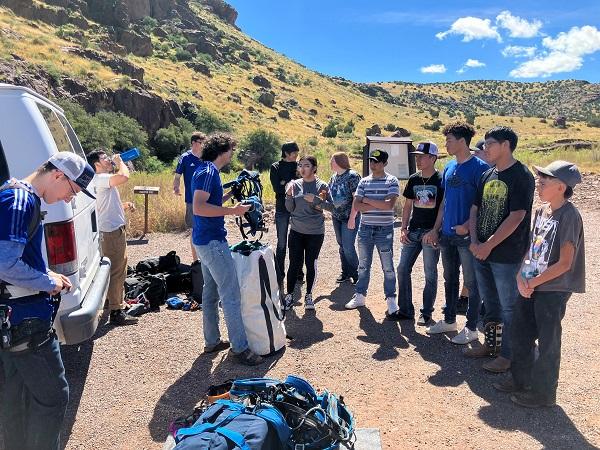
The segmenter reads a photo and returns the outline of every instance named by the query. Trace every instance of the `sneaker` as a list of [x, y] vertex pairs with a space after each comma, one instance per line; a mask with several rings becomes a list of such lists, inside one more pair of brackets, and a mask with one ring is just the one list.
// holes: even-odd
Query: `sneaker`
[[214, 353], [219, 352], [227, 349], [230, 347], [230, 343], [227, 341], [219, 340], [219, 342], [213, 346], [205, 346], [202, 352], [206, 354], [210, 353]]
[[441, 320], [436, 323], [430, 326], [426, 330], [426, 334], [436, 334], [457, 331], [457, 326], [456, 322], [452, 323], [448, 323], [444, 321], [446, 320]]
[[556, 402], [552, 400], [548, 400], [546, 401], [533, 394], [532, 392], [515, 392], [510, 398], [512, 402], [520, 406], [529, 408], [550, 407], [555, 406]]
[[474, 345], [468, 347], [463, 350], [463, 355], [467, 357], [474, 358], [480, 358], [492, 356], [491, 353], [490, 348], [485, 345], [483, 345], [477, 341], [473, 341]]
[[230, 350], [230, 352], [234, 358], [240, 363], [249, 366], [254, 366], [259, 364], [263, 362], [263, 358], [253, 352], [248, 348], [240, 353], [236, 353]]
[[130, 325], [138, 323], [138, 318], [129, 315], [124, 312], [121, 308], [120, 310], [111, 310], [109, 317], [109, 323], [112, 325], [117, 326]]
[[358, 281], [358, 275], [353, 275], [351, 276], [350, 277], [351, 283], [354, 285], [356, 285]]
[[460, 296], [458, 299], [456, 309], [456, 314], [459, 315], [466, 315], [466, 314], [468, 307], [469, 297], [464, 296]]
[[366, 298], [363, 294], [355, 293], [350, 301], [345, 304], [345, 308], [348, 309], [356, 309], [356, 308], [365, 306], [366, 302]]
[[459, 334], [452, 338], [451, 341], [453, 344], [463, 345], [473, 341], [478, 340], [478, 331], [474, 331], [464, 327]]
[[421, 313], [417, 321], [417, 325], [422, 326], [430, 326], [434, 324], [435, 323], [432, 319], [431, 316], [427, 316]]
[[336, 283], [342, 283], [351, 280], [351, 277], [345, 274], [340, 274], [340, 276], [336, 279]]
[[286, 311], [290, 310], [292, 308], [293, 304], [293, 295], [291, 294], [286, 294], [283, 300], [283, 309]]
[[511, 365], [511, 360], [501, 356], [498, 356], [493, 360], [486, 363], [482, 366], [484, 370], [493, 373], [505, 373], [510, 369]]
[[400, 310], [399, 309], [398, 303], [396, 297], [388, 297], [386, 298], [387, 306], [387, 313], [391, 315], [395, 313]]
[[306, 294], [304, 304], [305, 302], [305, 310], [315, 310], [315, 306], [311, 294]]

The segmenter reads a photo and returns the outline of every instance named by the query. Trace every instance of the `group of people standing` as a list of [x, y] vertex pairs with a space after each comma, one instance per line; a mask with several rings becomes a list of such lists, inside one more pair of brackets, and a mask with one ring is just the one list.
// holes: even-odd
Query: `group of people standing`
[[[457, 332], [451, 339], [453, 344], [467, 345], [463, 353], [469, 357], [495, 357], [483, 365], [484, 370], [495, 373], [511, 371], [512, 376], [494, 385], [498, 390], [511, 393], [511, 400], [522, 406], [535, 407], [555, 404], [559, 371], [561, 323], [570, 294], [585, 292], [584, 236], [581, 215], [569, 200], [582, 177], [575, 164], [558, 160], [544, 168], [536, 167], [539, 196], [544, 205], [532, 216], [535, 181], [529, 169], [514, 157], [519, 137], [510, 127], [493, 127], [474, 148], [469, 147], [476, 131], [469, 123], [457, 122], [443, 128], [447, 153], [452, 157], [441, 173], [435, 167], [440, 150], [433, 142], [421, 142], [414, 152], [418, 172], [409, 178], [403, 191], [404, 202], [400, 232], [401, 250], [399, 263], [395, 271], [393, 258], [394, 208], [401, 191], [397, 178], [385, 171], [388, 155], [384, 150], [373, 150], [369, 156], [370, 175], [362, 178], [351, 169], [347, 155], [337, 152], [330, 160], [333, 175], [328, 185], [317, 177], [317, 160], [311, 156], [300, 156], [296, 143], [286, 143], [282, 149], [282, 159], [272, 165], [270, 177], [277, 199], [275, 220], [277, 231], [276, 267], [280, 286], [284, 281], [286, 248], [290, 259], [283, 303], [285, 309], [293, 307], [293, 292], [305, 266], [307, 283], [304, 304], [307, 311], [316, 308], [312, 297], [319, 253], [324, 240], [324, 210], [330, 211], [340, 255], [341, 273], [337, 281], [355, 283], [355, 293], [344, 307], [351, 309], [366, 306], [373, 252], [377, 247], [384, 276], [384, 290], [387, 320], [416, 320], [430, 335]], [[417, 319], [412, 298], [412, 270], [420, 252], [423, 256], [425, 283], [422, 307]], [[432, 317], [438, 286], [438, 263], [441, 255], [445, 302], [442, 319], [436, 322]], [[465, 325], [458, 333], [457, 320], [461, 267], [468, 296]], [[484, 344], [479, 343], [478, 323], [485, 332]], [[534, 358], [536, 339], [539, 356]]]

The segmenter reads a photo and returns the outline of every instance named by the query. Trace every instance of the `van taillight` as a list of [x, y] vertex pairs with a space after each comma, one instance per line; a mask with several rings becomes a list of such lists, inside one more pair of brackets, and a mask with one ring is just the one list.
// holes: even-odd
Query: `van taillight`
[[77, 250], [76, 245], [74, 224], [72, 220], [67, 222], [51, 223], [45, 225], [45, 237], [49, 268], [55, 272], [67, 275], [74, 274], [78, 269], [77, 258]]

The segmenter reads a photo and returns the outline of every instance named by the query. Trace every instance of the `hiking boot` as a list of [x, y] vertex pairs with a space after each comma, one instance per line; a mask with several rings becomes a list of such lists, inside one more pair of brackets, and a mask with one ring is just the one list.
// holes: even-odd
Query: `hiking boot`
[[480, 358], [492, 356], [490, 350], [487, 346], [483, 345], [478, 341], [474, 341], [472, 345], [468, 347], [463, 350], [463, 354], [465, 357], [476, 358]]
[[436, 323], [430, 326], [426, 330], [426, 334], [437, 334], [450, 332], [457, 331], [457, 326], [456, 322], [450, 324], [444, 321], [446, 320], [441, 320]]
[[366, 302], [366, 298], [363, 294], [355, 293], [351, 300], [345, 304], [345, 308], [348, 309], [356, 309], [356, 308], [365, 306]]
[[430, 326], [434, 324], [435, 323], [432, 319], [431, 316], [427, 316], [421, 313], [416, 323], [420, 326]]
[[351, 277], [345, 274], [340, 274], [340, 276], [336, 279], [336, 283], [342, 283], [351, 280]]
[[230, 350], [230, 352], [236, 361], [242, 364], [249, 366], [254, 366], [259, 364], [263, 362], [263, 358], [253, 352], [248, 348], [240, 353], [236, 353]]
[[293, 295], [291, 294], [286, 294], [283, 300], [283, 309], [286, 311], [292, 309], [293, 303]]
[[312, 296], [311, 294], [306, 294], [304, 304], [305, 302], [305, 310], [315, 310], [315, 305], [313, 301]]
[[515, 384], [513, 376], [508, 376], [501, 381], [492, 384], [495, 389], [501, 392], [508, 393], [524, 392], [531, 389], [526, 387], [521, 387]]
[[478, 333], [476, 330], [474, 331], [466, 327], [464, 327], [459, 334], [452, 338], [451, 341], [453, 344], [463, 345], [473, 341], [478, 340]]
[[529, 408], [550, 407], [555, 406], [556, 404], [555, 400], [545, 400], [540, 398], [531, 392], [515, 392], [510, 398], [512, 402], [520, 406]]
[[230, 347], [230, 343], [228, 341], [218, 340], [220, 341], [216, 344], [212, 346], [205, 346], [202, 353], [206, 354], [220, 352], [220, 351], [228, 349]]
[[511, 361], [505, 357], [499, 356], [493, 360], [486, 363], [482, 366], [484, 370], [494, 373], [504, 373], [510, 369], [511, 365]]
[[124, 312], [121, 308], [120, 310], [111, 310], [109, 317], [109, 323], [112, 325], [117, 326], [130, 325], [138, 323], [138, 318], [129, 315]]
[[456, 314], [459, 315], [466, 315], [466, 314], [468, 307], [469, 297], [464, 296], [460, 296], [458, 299], [456, 309]]

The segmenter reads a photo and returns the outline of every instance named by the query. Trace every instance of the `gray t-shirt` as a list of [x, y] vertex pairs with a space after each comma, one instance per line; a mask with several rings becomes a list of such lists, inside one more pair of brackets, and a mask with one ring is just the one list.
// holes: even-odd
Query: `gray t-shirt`
[[[291, 213], [290, 222], [291, 229], [299, 233], [316, 235], [325, 233], [323, 209], [331, 210], [332, 205], [327, 184], [317, 178], [314, 182], [305, 182], [301, 179], [291, 181], [294, 185], [294, 197], [286, 196], [285, 205], [287, 210]], [[326, 197], [326, 202], [316, 198], [314, 203], [308, 203], [302, 195], [311, 193], [316, 196], [320, 194]]]
[[564, 205], [555, 211], [551, 211], [548, 206], [540, 207], [535, 213], [528, 257], [534, 267], [534, 274], [543, 273], [550, 266], [558, 262], [560, 255], [560, 248], [567, 242], [571, 242], [575, 249], [573, 262], [569, 271], [535, 288], [538, 291], [551, 291], [585, 293], [585, 262], [584, 233], [582, 219], [578, 209], [568, 200]]

